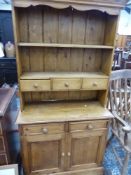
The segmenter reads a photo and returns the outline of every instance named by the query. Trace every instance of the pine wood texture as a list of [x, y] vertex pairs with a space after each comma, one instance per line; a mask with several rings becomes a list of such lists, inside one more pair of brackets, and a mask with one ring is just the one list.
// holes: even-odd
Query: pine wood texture
[[[26, 168], [26, 174], [51, 173], [55, 173], [62, 172], [66, 170], [70, 171], [70, 173], [80, 173], [79, 170], [83, 170], [87, 171], [87, 174], [92, 170], [92, 175], [94, 172], [98, 175], [101, 172], [102, 175], [102, 169], [97, 168], [101, 163], [103, 155], [102, 155], [106, 142], [106, 136], [108, 119], [104, 121], [100, 121], [96, 124], [92, 121], [85, 122], [81, 123], [76, 122], [68, 123], [53, 123], [26, 125], [22, 125], [21, 130], [22, 137], [23, 155], [24, 161]], [[95, 129], [88, 126], [92, 124], [97, 127]], [[93, 153], [88, 151], [93, 148]], [[76, 128], [71, 129], [74, 124]], [[29, 161], [31, 157], [32, 161]], [[86, 169], [89, 168], [88, 172]], [[81, 130], [79, 129], [81, 125]], [[97, 140], [97, 144], [95, 144]], [[79, 154], [78, 152], [79, 149]]]
[[121, 0], [117, 1], [111, 0], [110, 1], [104, 0], [96, 0], [92, 1], [88, 0], [89, 1], [84, 0], [80, 1], [74, 0], [75, 1], [70, 0], [66, 1], [57, 0], [52, 0], [48, 1], [44, 0], [45, 1], [41, 0], [33, 1], [33, 2], [29, 0], [14, 0], [13, 2], [15, 7], [28, 7], [32, 5], [32, 6], [43, 5], [52, 6], [50, 7], [61, 9], [71, 7], [78, 10], [82, 11], [87, 10], [91, 10], [98, 9], [102, 11], [102, 12], [106, 12], [110, 14], [119, 14], [121, 8], [126, 4], [127, 0]]
[[[110, 66], [112, 62], [112, 58], [117, 20], [118, 16], [116, 15], [111, 16], [111, 15], [96, 10], [88, 11], [81, 11], [73, 10], [70, 8], [61, 10], [49, 7], [41, 6], [35, 6], [37, 7], [18, 8], [14, 7], [15, 15], [19, 19], [16, 23], [17, 31], [17, 37], [16, 44], [18, 48], [19, 57], [18, 58], [18, 64], [21, 69], [19, 76], [20, 83], [21, 105], [22, 111], [25, 103], [28, 102], [40, 101], [46, 99], [64, 99], [62, 100], [71, 99], [98, 99], [100, 90], [106, 91], [108, 84], [106, 79], [103, 79], [96, 83], [99, 73], [107, 75], [107, 80], [110, 73]], [[100, 101], [104, 106], [106, 102], [105, 97], [105, 91]], [[50, 85], [44, 81], [38, 82], [38, 79], [46, 79], [50, 78]], [[94, 90], [94, 92], [81, 92], [81, 90]], [[90, 80], [89, 79], [85, 80], [84, 77], [92, 79], [92, 75], [94, 79]], [[37, 83], [32, 84], [34, 78]], [[90, 81], [89, 85], [86, 85], [86, 81]], [[23, 79], [29, 79], [29, 81], [23, 81]], [[64, 74], [67, 79], [63, 80]], [[63, 92], [65, 91], [76, 91], [74, 92]], [[59, 89], [61, 91], [59, 96], [58, 93]], [[62, 79], [57, 80], [57, 76]], [[69, 80], [74, 77], [74, 80]], [[48, 93], [44, 92], [48, 90]]]
[[27, 175], [34, 175], [55, 174], [61, 175], [65, 174], [76, 175], [103, 175], [102, 161], [105, 148], [108, 123], [112, 116], [109, 111], [105, 109], [107, 96], [108, 82], [111, 69], [117, 25], [118, 17], [120, 10], [124, 5], [126, 1], [122, 0], [117, 1], [113, 0], [79, 0], [56, 0], [13, 0], [13, 18], [15, 31], [17, 54], [18, 73], [21, 99], [21, 111], [17, 120], [20, 130], [21, 138], [22, 154], [24, 169]]
[[47, 102], [40, 104], [32, 104], [26, 105], [24, 111], [21, 113], [20, 113], [18, 118], [17, 121], [18, 124], [31, 123], [50, 122], [69, 121], [73, 121], [77, 120], [77, 121], [81, 120], [100, 119], [108, 119], [113, 117], [111, 113], [106, 109], [102, 107], [99, 103], [100, 102], [88, 102], [84, 101], [86, 102], [63, 102], [50, 103], [52, 102]]
[[58, 47], [63, 48], [86, 48], [91, 49], [89, 48], [98, 49], [113, 49], [113, 46], [99, 45], [87, 45], [73, 44], [63, 44], [49, 43], [25, 43], [21, 42], [23, 43], [18, 43], [18, 46], [25, 47], [23, 46], [34, 47], [51, 47], [60, 48]]

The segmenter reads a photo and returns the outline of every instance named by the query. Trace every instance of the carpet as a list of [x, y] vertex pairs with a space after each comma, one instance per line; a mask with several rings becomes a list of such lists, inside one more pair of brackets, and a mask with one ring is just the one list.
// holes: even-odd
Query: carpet
[[[124, 160], [125, 155], [125, 151], [124, 150], [116, 139], [117, 138], [113, 138], [106, 149], [104, 157], [103, 165], [107, 173], [107, 175], [109, 174], [112, 175], [120, 175], [121, 168], [118, 161], [117, 160], [112, 150], [112, 146], [116, 148], [115, 149], [117, 153], [122, 160]], [[128, 165], [128, 171], [127, 175], [131, 175], [131, 158]]]

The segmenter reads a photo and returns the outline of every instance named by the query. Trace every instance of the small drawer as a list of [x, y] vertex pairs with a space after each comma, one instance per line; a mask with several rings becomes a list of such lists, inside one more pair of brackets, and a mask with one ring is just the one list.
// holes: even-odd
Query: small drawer
[[50, 80], [20, 80], [21, 91], [49, 91], [50, 89]]
[[65, 127], [63, 126], [66, 126], [62, 123], [56, 124], [53, 123], [49, 124], [44, 124], [28, 125], [23, 127], [23, 131], [24, 135], [31, 135], [46, 134], [53, 134], [60, 133], [64, 132]]
[[0, 136], [0, 153], [5, 152], [5, 149], [4, 140], [2, 136]]
[[81, 88], [81, 79], [77, 78], [79, 79], [53, 79], [53, 90], [80, 90]]
[[98, 79], [92, 78], [94, 79], [84, 78], [83, 81], [82, 85], [82, 89], [93, 90], [102, 90], [107, 89], [108, 85], [108, 79]]
[[8, 164], [7, 157], [7, 155], [5, 154], [0, 154], [0, 165], [3, 165]]
[[0, 135], [2, 135], [2, 126], [0, 121]]
[[69, 126], [70, 131], [84, 131], [95, 130], [105, 128], [107, 128], [107, 121], [104, 120], [103, 122], [102, 120], [100, 121], [94, 120], [96, 121], [91, 121], [77, 122], [71, 122]]

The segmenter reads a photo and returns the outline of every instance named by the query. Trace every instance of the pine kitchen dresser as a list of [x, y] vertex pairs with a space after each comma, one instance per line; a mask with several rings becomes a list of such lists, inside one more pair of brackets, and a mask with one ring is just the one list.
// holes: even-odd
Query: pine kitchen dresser
[[15, 39], [17, 60], [18, 77], [20, 88], [21, 111], [17, 120], [21, 137], [21, 151], [24, 168], [26, 175], [46, 175], [50, 174], [61, 175], [102, 175], [104, 171], [102, 167], [102, 162], [105, 149], [109, 120], [113, 117], [106, 108], [107, 95], [108, 91], [108, 81], [111, 69], [114, 49], [115, 38], [120, 10], [126, 5], [126, 0], [13, 0], [13, 18]]

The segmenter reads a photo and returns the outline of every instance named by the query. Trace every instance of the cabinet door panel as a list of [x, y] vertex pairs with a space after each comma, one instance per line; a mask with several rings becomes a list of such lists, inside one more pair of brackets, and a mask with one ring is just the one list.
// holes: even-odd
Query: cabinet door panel
[[34, 175], [40, 173], [50, 173], [59, 172], [63, 170], [64, 166], [64, 155], [63, 157], [64, 149], [64, 135], [60, 134], [55, 134], [57, 135], [41, 135], [25, 137], [23, 139], [23, 148], [24, 160], [24, 164], [25, 168], [27, 171], [26, 173], [29, 175]]
[[[31, 150], [32, 166], [32, 170], [43, 169], [41, 168], [45, 169], [54, 168], [58, 166], [58, 161], [59, 157], [57, 149], [58, 151], [59, 147], [59, 141], [51, 141], [53, 142], [47, 141], [49, 142], [32, 143], [31, 146]], [[50, 158], [49, 154], [49, 152], [52, 156]], [[48, 151], [47, 149], [48, 147]], [[43, 155], [44, 153], [44, 157]]]
[[97, 131], [92, 131], [84, 132], [86, 131], [81, 132], [77, 132], [71, 133], [70, 140], [70, 148], [68, 149], [70, 153], [69, 164], [67, 165], [71, 166], [68, 168], [71, 170], [87, 168], [90, 168], [98, 166], [101, 162], [103, 157], [104, 149], [106, 141], [106, 129]]
[[[72, 157], [72, 165], [86, 164], [91, 163], [95, 163], [96, 161], [97, 154], [98, 144], [94, 144], [97, 143], [99, 143], [99, 137], [97, 136], [92, 137], [76, 138], [74, 138], [72, 140], [72, 151], [71, 149]], [[78, 146], [79, 144], [79, 148]]]

